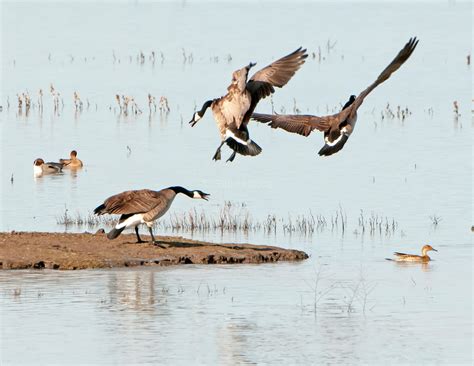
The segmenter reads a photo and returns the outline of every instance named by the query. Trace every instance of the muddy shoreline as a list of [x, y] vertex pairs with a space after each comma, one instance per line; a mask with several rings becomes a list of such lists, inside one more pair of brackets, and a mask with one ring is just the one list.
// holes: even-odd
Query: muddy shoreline
[[[281, 248], [277, 247], [248, 244], [216, 244], [179, 237], [169, 236], [157, 237], [162, 247], [153, 245], [149, 242], [140, 244], [135, 243], [136, 238], [134, 234], [125, 234], [112, 241], [107, 239], [103, 233], [94, 234], [26, 232], [12, 232], [10, 233], [0, 233], [0, 269], [8, 270], [13, 269], [47, 269], [68, 270], [144, 266], [163, 266], [189, 264], [222, 264], [263, 263], [283, 261], [299, 261], [308, 258], [307, 254], [301, 251]], [[144, 241], [151, 238], [143, 236]]]

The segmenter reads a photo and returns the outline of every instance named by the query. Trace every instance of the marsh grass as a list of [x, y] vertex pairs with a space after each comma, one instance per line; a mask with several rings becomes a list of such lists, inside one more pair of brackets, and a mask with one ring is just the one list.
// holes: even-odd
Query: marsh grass
[[[288, 235], [310, 236], [329, 230], [334, 233], [344, 235], [350, 227], [350, 222], [344, 209], [340, 207], [329, 217], [319, 214], [314, 214], [311, 210], [307, 213], [280, 217], [274, 214], [269, 214], [262, 219], [255, 219], [245, 204], [227, 201], [215, 211], [201, 210], [194, 208], [184, 212], [172, 211], [160, 220], [155, 221], [153, 228], [157, 230], [163, 230], [175, 232], [202, 232], [243, 233], [258, 232], [268, 235], [275, 235], [281, 233]], [[356, 236], [365, 235], [372, 237], [390, 237], [398, 233], [402, 234], [396, 219], [380, 215], [373, 212], [367, 217], [362, 209], [360, 210], [360, 214], [352, 223], [357, 222], [351, 230]], [[112, 228], [117, 222], [118, 216], [112, 215], [95, 216], [91, 211], [84, 215], [79, 212], [71, 213], [66, 206], [64, 212], [56, 218], [56, 223], [66, 228], [84, 228], [92, 230], [101, 227]]]

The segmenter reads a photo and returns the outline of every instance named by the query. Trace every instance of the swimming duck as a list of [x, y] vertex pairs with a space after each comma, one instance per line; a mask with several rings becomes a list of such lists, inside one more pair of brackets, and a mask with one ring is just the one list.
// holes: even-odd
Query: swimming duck
[[61, 163], [49, 162], [45, 163], [43, 159], [39, 158], [34, 160], [34, 167], [33, 165], [35, 175], [38, 176], [45, 174], [54, 174], [59, 173], [61, 172], [64, 165]]
[[407, 254], [398, 252], [394, 252], [395, 257], [397, 258], [393, 259], [386, 258], [387, 260], [401, 262], [427, 262], [431, 261], [431, 259], [427, 254], [428, 251], [435, 251], [437, 252], [436, 248], [435, 250], [431, 245], [424, 245], [421, 250], [422, 254], [423, 255]]
[[339, 113], [322, 117], [311, 115], [284, 115], [276, 114], [272, 115], [256, 113], [252, 114], [252, 119], [263, 123], [267, 123], [271, 128], [281, 128], [289, 132], [299, 134], [306, 137], [310, 135], [312, 131], [316, 129], [323, 132], [325, 144], [317, 153], [321, 156], [329, 156], [341, 150], [347, 141], [354, 129], [357, 119], [357, 111], [363, 102], [366, 96], [379, 85], [389, 78], [411, 55], [419, 41], [414, 37], [405, 45], [394, 59], [383, 71], [374, 82], [357, 96], [352, 94]]
[[60, 163], [64, 164], [64, 167], [67, 168], [79, 168], [83, 167], [83, 162], [79, 159], [77, 157], [77, 151], [73, 150], [70, 153], [70, 158], [68, 159], [59, 159]]
[[227, 161], [233, 161], [237, 153], [247, 156], [256, 156], [262, 151], [261, 147], [250, 139], [249, 132], [247, 126], [251, 115], [260, 99], [264, 98], [275, 92], [274, 87], [284, 87], [305, 61], [307, 50], [300, 48], [260, 70], [248, 79], [248, 72], [257, 64], [253, 63], [233, 72], [231, 83], [227, 89], [228, 93], [224, 96], [216, 99], [206, 101], [200, 110], [194, 114], [190, 122], [193, 127], [204, 115], [207, 108], [211, 107], [216, 122], [221, 136], [221, 143], [213, 157], [214, 161], [221, 160], [221, 149], [224, 142], [234, 151]]
[[209, 194], [203, 192], [199, 190], [190, 191], [180, 186], [173, 186], [159, 191], [155, 191], [147, 189], [126, 191], [112, 196], [106, 199], [103, 204], [94, 209], [94, 214], [98, 215], [109, 214], [119, 214], [121, 215], [117, 224], [107, 235], [108, 239], [116, 239], [125, 228], [134, 228], [137, 239], [137, 244], [145, 242], [140, 238], [137, 225], [146, 224], [149, 230], [153, 244], [158, 245], [160, 244], [155, 240], [152, 229], [153, 223], [167, 212], [177, 194], [183, 194], [191, 198], [208, 200]]

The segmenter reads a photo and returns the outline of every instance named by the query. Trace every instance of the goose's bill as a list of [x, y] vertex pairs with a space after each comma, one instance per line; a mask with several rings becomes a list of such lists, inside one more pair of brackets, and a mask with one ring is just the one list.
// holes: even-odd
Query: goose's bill
[[439, 251], [433, 248], [432, 249], [432, 250], [437, 252]]
[[204, 193], [202, 193], [201, 196], [201, 198], [207, 201], [209, 200], [210, 194]]
[[193, 126], [199, 121], [194, 120], [194, 116], [193, 119], [190, 120], [189, 123], [191, 126], [191, 127], [195, 127]]

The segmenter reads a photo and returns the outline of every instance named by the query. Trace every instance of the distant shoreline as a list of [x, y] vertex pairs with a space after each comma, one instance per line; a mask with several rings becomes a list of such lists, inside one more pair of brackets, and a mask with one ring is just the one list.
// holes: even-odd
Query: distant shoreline
[[[90, 234], [84, 233], [13, 232], [7, 233], [0, 233], [0, 269], [6, 270], [21, 269], [48, 269], [67, 270], [148, 266], [163, 266], [189, 264], [235, 264], [266, 263], [282, 261], [299, 261], [309, 258], [304, 251], [279, 248], [279, 247], [248, 244], [216, 244], [171, 236], [156, 237], [163, 247], [154, 246], [149, 242], [141, 244], [135, 243], [135, 234], [129, 234], [121, 235], [117, 240], [108, 240], [103, 233]], [[146, 241], [151, 238], [142, 236]]]

